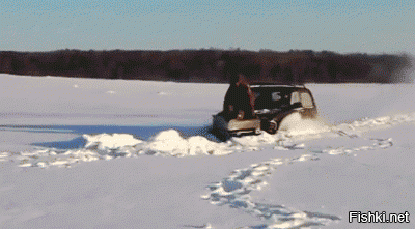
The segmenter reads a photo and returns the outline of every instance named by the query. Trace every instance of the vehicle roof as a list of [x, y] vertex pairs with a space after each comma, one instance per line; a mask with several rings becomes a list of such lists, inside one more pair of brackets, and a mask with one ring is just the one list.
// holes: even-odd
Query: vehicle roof
[[305, 91], [311, 93], [304, 85], [284, 85], [265, 83], [252, 83], [250, 86], [250, 88], [254, 91], [285, 91], [286, 93], [290, 93], [294, 91]]
[[305, 88], [305, 86], [303, 85], [292, 85], [294, 84], [290, 85], [278, 84], [273, 83], [259, 82], [255, 82], [250, 84], [250, 87], [280, 87], [297, 88]]

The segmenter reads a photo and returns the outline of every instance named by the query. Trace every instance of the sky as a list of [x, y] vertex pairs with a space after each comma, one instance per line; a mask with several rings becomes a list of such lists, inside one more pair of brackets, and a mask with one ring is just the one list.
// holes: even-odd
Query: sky
[[398, 53], [405, 52], [415, 54], [415, 0], [312, 0], [308, 1], [268, 0], [227, 1], [223, 0], [157, 0], [153, 1], [143, 0], [138, 1], [118, 0], [114, 1], [94, 0], [0, 0], [0, 51], [49, 51], [65, 49], [94, 50], [112, 50], [116, 49], [127, 50], [220, 49], [237, 49], [257, 51], [263, 49], [278, 51], [298, 50], [331, 51], [341, 53]]

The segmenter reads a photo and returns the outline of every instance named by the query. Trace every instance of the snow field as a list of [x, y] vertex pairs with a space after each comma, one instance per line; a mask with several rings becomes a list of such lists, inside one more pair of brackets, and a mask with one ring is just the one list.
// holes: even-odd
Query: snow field
[[[197, 125], [211, 123], [211, 116], [220, 110], [227, 85], [205, 85], [152, 82], [129, 82], [74, 79], [15, 77], [2, 75], [0, 79], [2, 85], [7, 85], [0, 91], [3, 123], [0, 133], [4, 142], [0, 154], [1, 173], [0, 178], [0, 224], [8, 228], [98, 228], [137, 228], [137, 218], [142, 228], [324, 228], [378, 228], [379, 224], [349, 224], [347, 218], [349, 210], [400, 212], [407, 210], [412, 214], [414, 186], [413, 159], [413, 136], [415, 114], [412, 102], [413, 88], [407, 85], [306, 85], [312, 91], [321, 115], [335, 126], [327, 125], [322, 119], [317, 122], [305, 122], [274, 135], [247, 136], [223, 142], [209, 140], [206, 135], [197, 136], [173, 130], [158, 132], [147, 140], [140, 133], [95, 131], [90, 135], [52, 128], [46, 133], [44, 127], [34, 132], [30, 125], [66, 124], [143, 125], [150, 123]], [[78, 137], [76, 148], [37, 147], [33, 150], [21, 150], [16, 146], [39, 142], [61, 141]], [[398, 228], [411, 225], [380, 225]]]

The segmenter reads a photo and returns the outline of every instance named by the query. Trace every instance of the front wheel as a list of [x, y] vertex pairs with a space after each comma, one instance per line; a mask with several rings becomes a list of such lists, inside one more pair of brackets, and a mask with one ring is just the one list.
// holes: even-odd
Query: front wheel
[[271, 134], [276, 134], [277, 130], [278, 130], [278, 126], [275, 120], [271, 120], [269, 123], [269, 126], [267, 132]]

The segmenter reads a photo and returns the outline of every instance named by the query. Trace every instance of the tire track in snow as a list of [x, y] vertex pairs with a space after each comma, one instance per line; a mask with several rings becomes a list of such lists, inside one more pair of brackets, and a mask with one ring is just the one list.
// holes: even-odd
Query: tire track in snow
[[[249, 167], [232, 171], [230, 175], [226, 177], [220, 182], [213, 183], [207, 186], [208, 193], [201, 196], [202, 199], [211, 201], [209, 203], [221, 206], [226, 205], [232, 208], [243, 209], [266, 221], [266, 224], [250, 227], [246, 227], [255, 229], [264, 228], [300, 228], [314, 226], [322, 226], [330, 224], [331, 222], [341, 220], [340, 218], [334, 215], [291, 208], [283, 205], [275, 204], [264, 204], [251, 201], [250, 193], [254, 191], [259, 191], [268, 185], [266, 178], [272, 175], [273, 171], [280, 166], [303, 162], [320, 160], [317, 153], [306, 153], [294, 158], [282, 160], [283, 159], [273, 159], [257, 164], [253, 164]], [[322, 153], [337, 155], [338, 154], [349, 154], [358, 151], [365, 150], [384, 149], [392, 146], [392, 139], [375, 139], [371, 146], [362, 146], [357, 148], [343, 149], [323, 150]]]
[[211, 204], [222, 206], [227, 205], [233, 208], [243, 209], [268, 222], [266, 224], [250, 228], [286, 228], [316, 225], [324, 225], [332, 221], [341, 219], [335, 216], [319, 213], [303, 211], [276, 204], [274, 205], [258, 203], [251, 201], [250, 193], [253, 191], [259, 191], [263, 188], [268, 185], [266, 178], [271, 175], [273, 170], [280, 166], [301, 162], [319, 160], [319, 158], [312, 154], [304, 154], [298, 157], [284, 160], [280, 159], [273, 159], [258, 164], [254, 164], [247, 168], [232, 171], [230, 175], [226, 177], [221, 181], [207, 186], [209, 193], [201, 196], [202, 199], [209, 200]]

